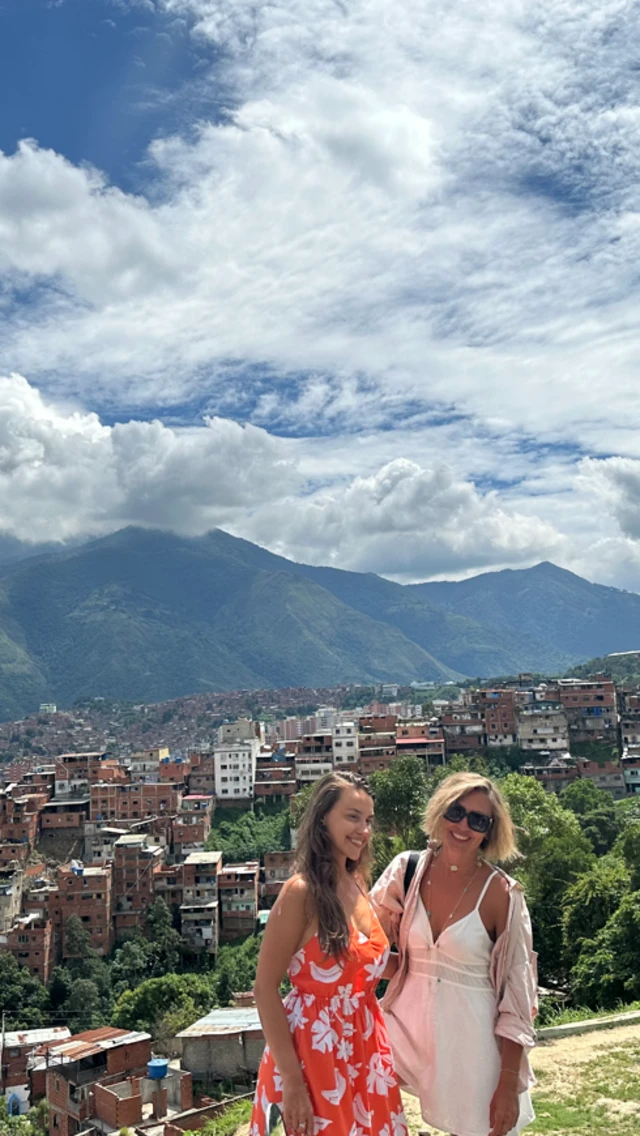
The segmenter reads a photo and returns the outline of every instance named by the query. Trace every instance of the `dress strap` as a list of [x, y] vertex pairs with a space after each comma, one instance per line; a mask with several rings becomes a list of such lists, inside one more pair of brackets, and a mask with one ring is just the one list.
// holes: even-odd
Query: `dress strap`
[[493, 879], [498, 873], [495, 868], [491, 873], [489, 877], [486, 881], [478, 900], [476, 906], [476, 910], [478, 910], [484, 898], [490, 884]]

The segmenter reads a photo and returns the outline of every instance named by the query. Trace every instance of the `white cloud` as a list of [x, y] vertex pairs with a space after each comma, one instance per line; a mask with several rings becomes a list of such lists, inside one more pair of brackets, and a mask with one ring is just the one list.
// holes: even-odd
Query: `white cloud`
[[243, 531], [273, 550], [291, 558], [361, 571], [374, 571], [397, 578], [414, 579], [472, 571], [495, 565], [524, 565], [548, 555], [563, 555], [566, 543], [560, 534], [544, 521], [502, 507], [495, 493], [480, 494], [472, 483], [457, 478], [445, 463], [427, 469], [412, 461], [397, 458], [369, 477], [358, 477], [344, 487], [263, 507], [251, 520], [243, 525]]
[[158, 421], [132, 421], [106, 426], [93, 414], [48, 402], [22, 376], [14, 375], [0, 379], [0, 531], [26, 541], [63, 540], [71, 537], [103, 534], [128, 524], [169, 528], [185, 534], [196, 534], [226, 523], [264, 502], [296, 490], [299, 477], [281, 442], [260, 429], [220, 419], [208, 419], [201, 428], [173, 430]]
[[[103, 175], [29, 142], [0, 160], [0, 368], [23, 371], [59, 399], [146, 417], [192, 402], [205, 405], [216, 423], [190, 432], [135, 420], [111, 429], [89, 414], [11, 387], [10, 464], [2, 500], [10, 531], [32, 531], [17, 507], [28, 498], [38, 536], [102, 530], [133, 520], [197, 531], [219, 522], [298, 557], [412, 577], [530, 561], [546, 556], [613, 580], [632, 579], [639, 533], [632, 467], [597, 464], [574, 485], [575, 464], [583, 453], [639, 458], [637, 380], [637, 264], [640, 257], [640, 117], [636, 81], [637, 11], [617, 0], [549, 0], [490, 0], [486, 5], [428, 5], [416, 0], [280, 0], [158, 0], [155, 9], [182, 20], [219, 49], [208, 85], [229, 108], [217, 122], [191, 121], [181, 134], [155, 141], [148, 155], [146, 197], [111, 187]], [[263, 486], [251, 465], [233, 498], [222, 469], [242, 469], [249, 453], [265, 472]], [[276, 430], [338, 437], [278, 442]], [[310, 481], [305, 496], [295, 497], [298, 471]], [[265, 428], [254, 432], [228, 420], [235, 417]]]

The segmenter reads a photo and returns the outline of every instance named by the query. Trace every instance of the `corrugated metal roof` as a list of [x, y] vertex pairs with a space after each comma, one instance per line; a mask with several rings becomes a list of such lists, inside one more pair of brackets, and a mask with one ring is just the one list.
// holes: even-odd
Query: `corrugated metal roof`
[[70, 1030], [66, 1027], [59, 1027], [41, 1028], [37, 1029], [16, 1031], [7, 1031], [4, 1036], [4, 1047], [8, 1048], [32, 1045], [37, 1046], [56, 1041], [62, 1041], [71, 1037]]
[[246, 1030], [261, 1030], [261, 1025], [257, 1007], [236, 1007], [222, 1008], [213, 1010], [184, 1030], [176, 1035], [180, 1038], [190, 1038], [214, 1036], [220, 1036], [242, 1032]]

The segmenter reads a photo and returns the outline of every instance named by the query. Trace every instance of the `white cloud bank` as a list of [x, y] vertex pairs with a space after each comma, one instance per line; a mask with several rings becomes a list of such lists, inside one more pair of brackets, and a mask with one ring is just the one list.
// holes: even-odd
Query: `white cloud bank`
[[300, 478], [280, 442], [261, 429], [221, 419], [207, 419], [202, 428], [174, 430], [157, 421], [131, 421], [106, 427], [95, 414], [51, 404], [19, 374], [0, 379], [0, 532], [27, 541], [53, 541], [88, 535], [100, 535], [130, 524], [165, 528], [191, 535], [222, 525], [258, 505], [296, 490]]
[[[219, 523], [298, 558], [415, 578], [527, 563], [547, 556], [594, 576], [640, 588], [634, 460], [640, 456], [640, 404], [637, 397], [637, 266], [640, 254], [640, 110], [637, 95], [638, 10], [617, 0], [602, 0], [596, 11], [586, 0], [489, 0], [488, 5], [425, 5], [422, 0], [292, 0], [157, 0], [156, 8], [185, 19], [220, 50], [210, 87], [228, 96], [228, 112], [217, 122], [188, 122], [182, 135], [156, 141], [149, 152], [147, 196], [124, 193], [100, 175], [30, 141], [0, 159], [0, 369], [23, 372], [49, 393], [47, 401], [22, 378], [4, 379], [0, 393], [0, 529], [34, 540], [104, 532], [128, 523], [165, 525], [194, 534]], [[187, 399], [211, 409], [205, 428], [182, 430], [152, 420], [107, 427], [86, 406], [161, 416]], [[313, 434], [359, 432], [362, 444], [339, 441], [304, 457], [300, 444], [274, 437], [278, 428]], [[468, 434], [437, 424], [437, 415], [466, 421]], [[582, 467], [575, 486], [576, 461], [586, 452], [606, 458]]]
[[216, 418], [195, 429], [171, 428], [158, 422], [130, 421], [107, 427], [93, 414], [50, 402], [18, 374], [0, 379], [0, 534], [34, 542], [103, 534], [128, 524], [167, 528], [190, 536], [221, 526], [298, 560], [376, 571], [407, 578], [477, 569], [497, 561], [517, 565], [563, 549], [563, 539], [549, 524], [502, 507], [495, 493], [482, 494], [469, 482], [456, 477], [444, 463], [426, 469], [413, 461], [394, 459], [372, 476], [360, 476], [333, 489], [302, 493], [302, 475], [289, 445], [262, 429]]

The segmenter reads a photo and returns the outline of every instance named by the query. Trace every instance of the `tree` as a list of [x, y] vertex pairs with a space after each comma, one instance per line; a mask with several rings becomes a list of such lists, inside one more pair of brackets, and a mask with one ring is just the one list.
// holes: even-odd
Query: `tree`
[[616, 811], [615, 805], [610, 794], [597, 788], [589, 779], [583, 778], [575, 781], [560, 794], [560, 801], [563, 807], [568, 809], [576, 815], [582, 829], [597, 855], [603, 855], [611, 849], [621, 829], [621, 823]]
[[182, 955], [182, 939], [178, 931], [173, 927], [171, 912], [163, 899], [159, 897], [148, 909], [146, 917], [146, 925], [150, 940], [147, 951], [147, 971], [150, 976], [159, 976], [176, 971], [180, 968]]
[[577, 962], [572, 971], [572, 989], [574, 1002], [596, 1008], [613, 1008], [619, 1003], [640, 999], [640, 969], [638, 965], [638, 944], [640, 940], [640, 891], [624, 895], [617, 911], [612, 915], [603, 929], [592, 939], [584, 942]]
[[376, 827], [387, 836], [400, 837], [405, 848], [412, 844], [420, 848], [426, 844], [421, 828], [428, 792], [427, 781], [424, 770], [424, 764], [419, 758], [412, 756], [401, 756], [386, 769], [371, 775], [370, 782], [375, 802]]
[[566, 957], [569, 967], [576, 964], [585, 940], [594, 939], [618, 908], [624, 895], [629, 891], [630, 882], [629, 871], [623, 862], [616, 857], [609, 855], [598, 860], [568, 888], [565, 895], [563, 917], [563, 936]]
[[149, 1031], [155, 1036], [157, 1027], [166, 1014], [180, 1012], [185, 1020], [189, 1018], [189, 1024], [204, 1014], [216, 1004], [216, 998], [211, 978], [193, 974], [168, 974], [163, 977], [153, 978], [144, 981], [134, 990], [127, 991], [118, 998], [112, 1017], [112, 1024], [120, 1028]]
[[274, 815], [267, 814], [259, 810], [240, 813], [235, 820], [223, 820], [212, 828], [206, 843], [207, 850], [220, 850], [228, 860], [260, 859], [266, 851], [287, 851], [290, 847], [289, 822], [289, 812], [287, 807]]
[[62, 1016], [72, 1022], [72, 1032], [80, 1032], [96, 1028], [106, 1024], [108, 1020], [108, 1015], [105, 1011], [100, 990], [94, 981], [82, 978], [74, 981], [71, 992], [62, 1009]]
[[546, 793], [542, 786], [532, 778], [511, 773], [503, 781], [501, 787], [508, 802], [517, 828], [519, 846], [524, 858], [512, 869], [524, 885], [532, 920], [535, 947], [538, 952], [541, 978], [550, 983], [564, 982], [568, 978], [563, 936], [562, 912], [566, 893], [579, 876], [590, 869], [595, 861], [591, 845], [581, 830], [576, 816], [564, 808], [553, 794]]
[[149, 974], [149, 959], [151, 945], [141, 937], [137, 937], [125, 942], [121, 947], [116, 950], [111, 969], [111, 979], [114, 994], [116, 998], [126, 990], [136, 988]]
[[632, 822], [627, 825], [616, 846], [616, 850], [620, 852], [630, 873], [630, 886], [632, 891], [640, 891], [640, 822]]
[[28, 970], [20, 965], [12, 954], [2, 953], [0, 957], [0, 990], [2, 994], [2, 1006], [7, 1014], [7, 1029], [22, 1029], [39, 1028], [46, 1024], [45, 1013], [49, 1008], [49, 997], [46, 989], [38, 979], [30, 974]]

